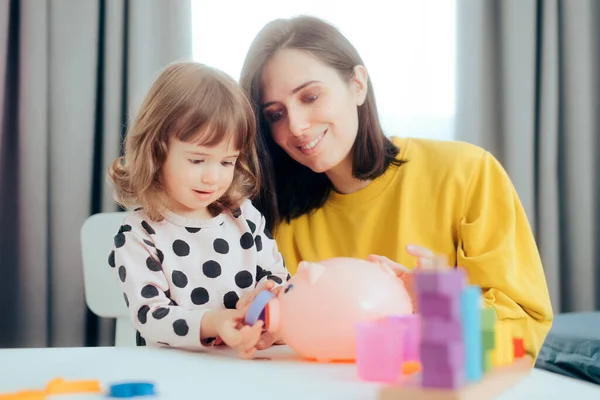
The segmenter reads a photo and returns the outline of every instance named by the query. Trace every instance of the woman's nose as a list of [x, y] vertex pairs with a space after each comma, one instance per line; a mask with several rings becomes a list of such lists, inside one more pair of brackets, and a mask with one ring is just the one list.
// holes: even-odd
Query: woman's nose
[[310, 127], [310, 122], [307, 114], [305, 111], [298, 109], [294, 110], [288, 110], [288, 114], [289, 128], [290, 133], [295, 136], [302, 136], [306, 130]]

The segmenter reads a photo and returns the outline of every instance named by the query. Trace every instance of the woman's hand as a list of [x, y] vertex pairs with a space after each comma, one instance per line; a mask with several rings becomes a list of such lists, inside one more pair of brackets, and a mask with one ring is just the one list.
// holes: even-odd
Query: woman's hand
[[[414, 311], [416, 314], [418, 307], [416, 300], [416, 294], [414, 290], [413, 277], [412, 271], [406, 267], [400, 264], [395, 262], [384, 256], [371, 254], [367, 258], [368, 261], [377, 262], [384, 264], [391, 268], [403, 282], [412, 302]], [[416, 268], [427, 268], [433, 266], [434, 253], [430, 250], [421, 246], [411, 245], [407, 245], [406, 249], [409, 254], [417, 258], [417, 263]]]

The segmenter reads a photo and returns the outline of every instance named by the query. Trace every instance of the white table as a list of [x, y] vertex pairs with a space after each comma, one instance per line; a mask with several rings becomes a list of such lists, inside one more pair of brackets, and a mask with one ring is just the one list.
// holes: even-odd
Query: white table
[[[270, 357], [270, 360], [239, 360], [228, 348], [212, 353], [194, 353], [168, 349], [154, 349], [142, 347], [99, 347], [77, 348], [8, 349], [0, 350], [0, 393], [30, 389], [43, 388], [52, 378], [61, 377], [67, 380], [86, 379], [97, 379], [106, 387], [113, 383], [132, 380], [154, 381], [158, 394], [156, 399], [276, 399], [281, 400], [304, 399], [376, 399], [380, 384], [361, 382], [356, 376], [355, 364], [320, 364], [299, 360], [287, 346], [276, 346], [257, 354], [262, 357]], [[540, 370], [533, 370], [529, 377], [502, 395], [500, 399], [596, 399], [600, 398], [600, 386], [590, 384]], [[52, 400], [67, 399], [108, 399], [104, 395], [51, 396]]]

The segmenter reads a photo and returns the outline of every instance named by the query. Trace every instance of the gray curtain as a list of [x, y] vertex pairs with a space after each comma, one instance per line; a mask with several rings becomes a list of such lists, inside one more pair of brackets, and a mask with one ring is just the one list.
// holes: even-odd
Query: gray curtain
[[104, 178], [109, 164], [119, 154], [126, 126], [158, 70], [173, 60], [192, 58], [190, 0], [46, 0], [0, 0], [0, 272], [0, 302], [3, 306], [0, 319], [0, 347], [82, 346], [113, 343], [113, 321], [100, 321], [87, 310], [84, 300], [79, 234], [82, 223], [89, 215], [99, 212], [116, 210]]
[[533, 227], [544, 264], [555, 312], [600, 310], [600, 136], [600, 0], [458, 0], [457, 30], [457, 139], [481, 145], [499, 158], [512, 178]]

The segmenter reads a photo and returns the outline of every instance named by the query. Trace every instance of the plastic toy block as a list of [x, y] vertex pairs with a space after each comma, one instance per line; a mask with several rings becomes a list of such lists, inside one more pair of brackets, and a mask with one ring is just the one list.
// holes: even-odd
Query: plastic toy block
[[433, 388], [456, 389], [462, 387], [465, 383], [464, 368], [445, 368], [439, 367], [434, 369], [424, 366], [421, 384], [425, 388]]
[[419, 311], [421, 315], [421, 324], [426, 319], [430, 317], [438, 317], [451, 320], [460, 320], [460, 296], [450, 297], [442, 295], [429, 294], [423, 295], [419, 294], [417, 301], [419, 305]]
[[98, 393], [102, 391], [100, 383], [98, 380], [84, 380], [66, 381], [61, 378], [56, 378], [48, 383], [46, 387], [46, 394], [63, 394], [86, 393]]
[[35, 390], [26, 390], [18, 392], [6, 394], [0, 394], [0, 400], [46, 400], [46, 395], [45, 391]]
[[524, 343], [523, 338], [514, 337], [513, 339], [514, 357], [515, 359], [523, 357], [525, 354]]
[[529, 374], [533, 367], [533, 361], [530, 355], [525, 355], [524, 357], [517, 360], [513, 364], [495, 369], [489, 373], [485, 374], [479, 382], [473, 383], [468, 383], [457, 389], [446, 389], [422, 387], [421, 382], [421, 377], [417, 374], [390, 386], [384, 386], [380, 391], [378, 395], [378, 400], [396, 400], [400, 399], [423, 400], [477, 400], [494, 399], [515, 385]]
[[481, 310], [481, 327], [482, 331], [494, 331], [495, 326], [497, 321], [496, 314], [494, 309], [490, 307], [486, 307]]
[[409, 315], [394, 315], [388, 316], [388, 319], [393, 322], [405, 327], [406, 329], [404, 333], [403, 348], [403, 360], [410, 361], [420, 362], [421, 325], [421, 318], [419, 314], [411, 314]]
[[485, 351], [493, 350], [495, 348], [496, 338], [496, 334], [495, 330], [493, 331], [485, 331], [481, 332], [482, 344], [482, 349]]
[[463, 368], [465, 360], [465, 350], [462, 342], [456, 342], [437, 344], [424, 343], [421, 344], [421, 363], [425, 371], [438, 368], [459, 369]]
[[431, 270], [423, 269], [419, 269], [414, 272], [414, 278], [415, 290], [422, 294], [437, 294], [456, 295], [461, 293], [466, 283], [466, 274], [465, 270], [461, 268], [455, 269]]
[[480, 304], [481, 296], [481, 287], [472, 285], [465, 288], [461, 296], [462, 334], [464, 343], [465, 359], [465, 377], [468, 382], [477, 382], [482, 378], [483, 372], [483, 357]]
[[463, 325], [461, 319], [446, 319], [438, 317], [424, 317], [421, 324], [422, 330], [422, 341], [430, 343], [444, 343], [450, 341], [463, 341]]
[[492, 352], [493, 351], [489, 350], [488, 351], [484, 351], [483, 356], [483, 367], [484, 373], [487, 373], [491, 371], [493, 367], [492, 362]]
[[111, 397], [122, 398], [127, 398], [141, 396], [148, 396], [156, 394], [154, 388], [154, 384], [147, 382], [129, 382], [127, 383], [114, 384], [110, 386], [108, 395]]
[[507, 365], [511, 364], [514, 360], [513, 339], [508, 325], [502, 321], [498, 321], [496, 328], [496, 345], [494, 350], [492, 350], [492, 365], [495, 367]]

